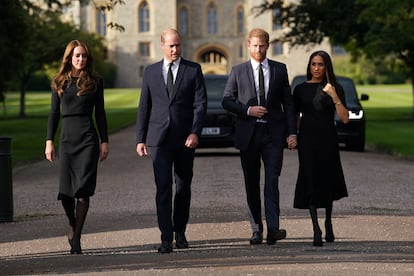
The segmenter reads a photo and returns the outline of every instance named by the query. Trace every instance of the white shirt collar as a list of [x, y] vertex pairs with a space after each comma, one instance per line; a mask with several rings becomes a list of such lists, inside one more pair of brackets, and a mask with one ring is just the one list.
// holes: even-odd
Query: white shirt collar
[[[163, 62], [164, 67], [168, 68], [168, 67], [171, 62], [169, 61], [164, 57]], [[173, 67], [178, 66], [181, 60], [181, 57], [179, 58], [173, 62]]]
[[[254, 69], [257, 69], [260, 63], [260, 62], [257, 61], [252, 58], [251, 59], [251, 64]], [[266, 57], [261, 63], [264, 68], [268, 68], [268, 60]]]

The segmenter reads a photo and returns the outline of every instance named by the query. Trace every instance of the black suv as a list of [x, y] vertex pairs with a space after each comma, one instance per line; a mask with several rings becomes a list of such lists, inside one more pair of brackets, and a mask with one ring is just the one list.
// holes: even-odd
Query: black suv
[[[348, 124], [343, 124], [339, 119], [337, 115], [335, 115], [335, 121], [337, 129], [339, 143], [346, 146], [347, 149], [359, 151], [364, 151], [365, 143], [365, 128], [366, 118], [364, 110], [359, 101], [364, 101], [369, 99], [368, 94], [362, 94], [360, 100], [359, 98], [353, 80], [349, 78], [341, 76], [336, 76], [337, 80], [343, 87], [345, 94], [346, 105], [349, 111], [349, 120]], [[293, 93], [295, 86], [308, 80], [305, 75], [299, 75], [294, 77], [291, 87]]]
[[231, 113], [223, 109], [222, 104], [222, 99], [228, 76], [229, 75], [204, 75], [206, 86], [208, 100], [207, 105], [207, 112], [199, 142], [199, 147], [230, 147], [234, 146], [235, 116]]

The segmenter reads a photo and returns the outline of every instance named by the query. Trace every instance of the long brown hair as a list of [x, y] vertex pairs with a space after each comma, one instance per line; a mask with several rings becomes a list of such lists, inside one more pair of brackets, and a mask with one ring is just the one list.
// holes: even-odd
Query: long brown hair
[[72, 70], [72, 66], [71, 61], [74, 50], [77, 47], [81, 47], [85, 49], [87, 56], [87, 61], [85, 67], [82, 69], [77, 81], [76, 84], [79, 89], [77, 93], [78, 96], [84, 95], [88, 93], [92, 93], [96, 91], [96, 81], [98, 77], [93, 68], [93, 58], [86, 43], [78, 40], [72, 40], [67, 44], [62, 60], [60, 68], [58, 72], [52, 81], [51, 86], [52, 90], [59, 94], [60, 97], [62, 97], [64, 91], [63, 90], [65, 86], [72, 82], [72, 78], [71, 74]]

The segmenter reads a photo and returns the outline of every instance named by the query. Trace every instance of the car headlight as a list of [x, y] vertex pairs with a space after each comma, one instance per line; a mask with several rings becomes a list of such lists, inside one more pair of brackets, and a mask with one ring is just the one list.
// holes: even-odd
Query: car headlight
[[352, 119], [361, 119], [363, 116], [363, 110], [358, 110], [360, 111], [349, 111], [349, 117], [350, 121]]

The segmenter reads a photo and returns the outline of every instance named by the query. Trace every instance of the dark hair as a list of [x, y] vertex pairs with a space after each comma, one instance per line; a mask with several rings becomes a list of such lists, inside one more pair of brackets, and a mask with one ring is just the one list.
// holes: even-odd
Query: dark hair
[[[337, 84], [336, 78], [334, 72], [331, 58], [327, 52], [321, 50], [313, 52], [310, 56], [307, 67], [307, 79], [311, 81], [312, 75], [310, 70], [311, 62], [311, 61], [315, 56], [319, 56], [323, 58], [325, 65], [325, 70], [326, 74], [324, 75], [323, 82], [325, 85], [328, 81], [329, 77], [329, 81], [332, 85], [336, 86]], [[328, 75], [328, 78], [327, 77], [326, 75]]]

